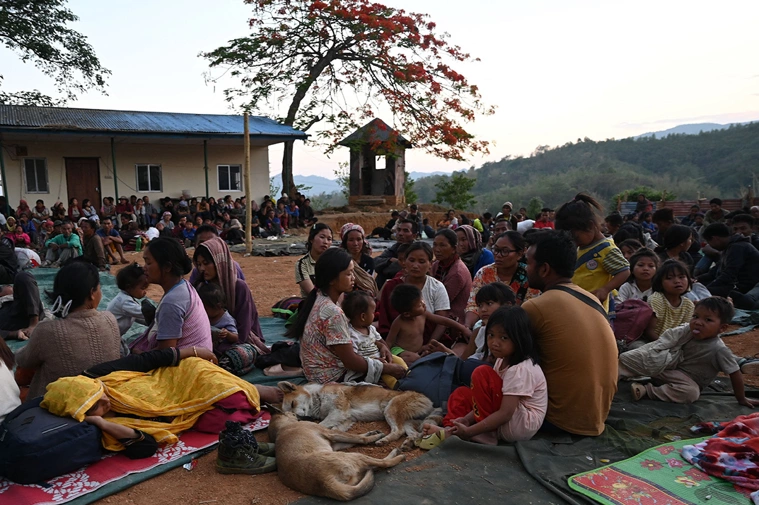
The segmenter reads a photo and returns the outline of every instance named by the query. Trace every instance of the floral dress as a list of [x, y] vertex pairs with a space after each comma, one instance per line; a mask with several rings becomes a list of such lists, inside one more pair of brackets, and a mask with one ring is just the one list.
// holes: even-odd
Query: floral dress
[[309, 382], [324, 383], [341, 381], [347, 370], [343, 364], [329, 348], [330, 345], [352, 344], [348, 320], [342, 309], [329, 298], [320, 291], [307, 321], [301, 341], [300, 356], [304, 373]]
[[473, 312], [477, 313], [476, 294], [483, 286], [496, 282], [501, 282], [509, 286], [514, 292], [516, 296], [516, 304], [521, 305], [523, 301], [536, 297], [540, 295], [540, 291], [535, 289], [529, 288], [526, 269], [526, 263], [520, 262], [517, 267], [517, 269], [511, 279], [499, 279], [495, 264], [487, 265], [481, 268], [474, 277], [470, 294], [466, 309], [466, 312]]

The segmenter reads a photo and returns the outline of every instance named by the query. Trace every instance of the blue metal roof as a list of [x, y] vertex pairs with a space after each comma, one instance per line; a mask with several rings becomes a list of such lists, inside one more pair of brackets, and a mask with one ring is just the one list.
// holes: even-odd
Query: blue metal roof
[[[243, 135], [243, 115], [200, 114], [69, 108], [0, 105], [0, 130], [19, 130], [62, 132], [102, 133], [106, 132], [135, 134], [170, 135], [226, 136], [233, 137]], [[249, 116], [249, 127], [251, 135], [278, 138], [283, 140], [304, 139], [308, 136], [305, 133], [262, 116]]]

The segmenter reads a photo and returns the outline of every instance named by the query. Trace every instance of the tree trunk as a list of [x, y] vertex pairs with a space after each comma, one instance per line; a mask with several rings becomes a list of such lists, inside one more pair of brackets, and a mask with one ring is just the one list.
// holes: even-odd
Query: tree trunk
[[[282, 165], [282, 191], [286, 191], [291, 198], [294, 194], [293, 165], [294, 141], [284, 141], [284, 149]], [[277, 195], [271, 195], [273, 200], [277, 200]]]

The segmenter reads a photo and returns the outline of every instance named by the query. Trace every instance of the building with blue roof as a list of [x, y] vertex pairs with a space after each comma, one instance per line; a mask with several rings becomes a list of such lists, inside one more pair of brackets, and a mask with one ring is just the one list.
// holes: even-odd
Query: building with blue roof
[[[13, 207], [23, 198], [33, 205], [36, 200], [43, 199], [48, 207], [58, 200], [67, 202], [72, 198], [93, 200], [100, 207], [103, 197], [148, 196], [153, 200], [165, 196], [222, 197], [229, 194], [234, 198], [244, 196], [243, 170], [244, 154], [243, 115], [200, 114], [0, 105], [0, 163], [3, 191]], [[251, 174], [252, 198], [259, 202], [269, 191], [269, 169], [268, 146], [287, 141], [307, 139], [305, 133], [265, 117], [251, 116], [249, 120], [251, 147]]]

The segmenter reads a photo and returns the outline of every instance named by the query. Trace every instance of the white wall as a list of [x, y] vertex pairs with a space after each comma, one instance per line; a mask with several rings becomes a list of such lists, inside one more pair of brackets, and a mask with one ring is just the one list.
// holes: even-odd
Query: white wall
[[[10, 204], [15, 207], [19, 199], [24, 198], [32, 204], [41, 197], [49, 207], [58, 200], [64, 201], [68, 208], [68, 198], [78, 195], [68, 195], [64, 157], [99, 157], [101, 196], [115, 196], [112, 158], [109, 139], [98, 139], [91, 141], [61, 141], [59, 136], [50, 141], [28, 141], [21, 138], [4, 136], [3, 145], [22, 146], [26, 148], [27, 156], [15, 156], [15, 147], [8, 148], [3, 154], [6, 167], [7, 189]], [[203, 144], [158, 143], [122, 143], [117, 139], [115, 147], [119, 195], [149, 196], [152, 201], [165, 196], [177, 197], [185, 190], [190, 190], [193, 196], [206, 196], [203, 151]], [[244, 184], [239, 192], [218, 190], [217, 164], [243, 165], [244, 159], [242, 141], [238, 145], [214, 145], [213, 140], [208, 140], [209, 195], [218, 198], [228, 194], [235, 198], [244, 196]], [[260, 202], [269, 191], [269, 171], [268, 148], [251, 146], [251, 174], [252, 198]], [[23, 167], [25, 158], [45, 158], [47, 166], [49, 193], [26, 193]], [[136, 164], [157, 164], [161, 166], [163, 189], [158, 192], [141, 193], [136, 190]]]

